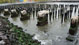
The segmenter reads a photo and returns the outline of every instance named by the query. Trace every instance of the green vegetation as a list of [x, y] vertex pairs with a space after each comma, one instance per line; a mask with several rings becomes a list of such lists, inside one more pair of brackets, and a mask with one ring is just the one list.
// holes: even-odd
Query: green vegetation
[[12, 45], [40, 45], [40, 42], [36, 41], [38, 40], [34, 40], [32, 39], [33, 35], [32, 37], [31, 35], [24, 32], [23, 33], [23, 29], [22, 28], [12, 24], [13, 23], [10, 23], [8, 19], [4, 18], [2, 18], [6, 20], [6, 23], [7, 21], [10, 29], [10, 33], [9, 31], [10, 34], [14, 34], [15, 38], [14, 36], [15, 41], [12, 41]]

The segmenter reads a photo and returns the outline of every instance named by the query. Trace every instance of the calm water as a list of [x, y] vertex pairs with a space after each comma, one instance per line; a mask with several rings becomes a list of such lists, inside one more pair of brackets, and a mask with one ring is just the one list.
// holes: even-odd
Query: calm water
[[[74, 43], [66, 41], [65, 39], [68, 35], [68, 31], [70, 26], [70, 20], [68, 20], [65, 22], [61, 24], [61, 18], [60, 17], [57, 19], [53, 20], [53, 18], [51, 18], [51, 22], [48, 18], [49, 22], [48, 20], [48, 25], [42, 26], [40, 27], [36, 26], [37, 22], [36, 11], [34, 14], [36, 16], [33, 17], [33, 13], [31, 13], [30, 19], [25, 21], [20, 21], [20, 16], [19, 16], [16, 18], [12, 18], [9, 16], [7, 16], [9, 21], [15, 25], [19, 25], [18, 26], [23, 28], [24, 30], [23, 31], [32, 35], [36, 35], [32, 38], [34, 39], [38, 39], [36, 40], [41, 41], [41, 45], [44, 45], [42, 44], [47, 45], [74, 45]], [[2, 14], [1, 14], [2, 16], [4, 15]]]

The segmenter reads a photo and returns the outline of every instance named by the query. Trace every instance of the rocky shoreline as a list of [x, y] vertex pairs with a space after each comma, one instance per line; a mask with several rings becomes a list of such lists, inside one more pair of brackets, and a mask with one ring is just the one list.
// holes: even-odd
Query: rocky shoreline
[[[37, 41], [37, 40], [34, 40], [32, 39], [33, 36], [30, 35], [30, 34], [27, 34], [27, 33], [23, 32], [23, 29], [20, 27], [17, 26], [17, 25], [14, 25], [13, 24], [9, 22], [9, 20], [7, 18], [3, 17], [0, 16], [0, 35], [2, 34], [2, 36], [5, 36], [6, 37], [6, 39], [5, 38], [3, 40], [6, 40], [4, 41], [5, 43], [4, 45], [41, 45], [40, 42]], [[0, 37], [2, 37], [0, 36]]]

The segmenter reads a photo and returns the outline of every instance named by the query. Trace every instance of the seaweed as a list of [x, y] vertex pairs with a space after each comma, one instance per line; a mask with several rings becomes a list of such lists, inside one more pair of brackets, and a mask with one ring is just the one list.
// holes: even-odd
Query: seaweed
[[[38, 40], [33, 40], [32, 38], [33, 36], [24, 32], [22, 28], [17, 26], [18, 25], [15, 25], [9, 22], [9, 20], [4, 17], [2, 17], [8, 24], [10, 29], [9, 32], [8, 36], [9, 35], [13, 35], [8, 37], [10, 38], [11, 36], [11, 40], [9, 41], [11, 41], [11, 45], [40, 45], [40, 42], [36, 41]], [[14, 40], [13, 41], [13, 39], [14, 39]]]

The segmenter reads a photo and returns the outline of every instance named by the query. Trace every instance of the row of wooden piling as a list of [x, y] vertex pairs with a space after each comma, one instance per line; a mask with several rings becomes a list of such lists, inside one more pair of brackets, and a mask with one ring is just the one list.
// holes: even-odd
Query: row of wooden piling
[[[73, 39], [75, 39], [75, 37], [74, 36], [77, 34], [78, 31], [78, 22], [77, 19], [74, 18], [72, 18], [72, 13], [73, 13], [73, 7], [75, 7], [75, 11], [74, 11], [74, 14], [76, 12], [76, 8], [79, 7], [77, 5], [68, 5], [68, 6], [64, 7], [64, 5], [61, 5], [59, 6], [59, 9], [57, 5], [53, 5], [51, 6], [51, 5], [48, 5], [49, 7], [46, 8], [43, 8], [43, 7], [41, 8], [41, 6], [39, 6], [35, 8], [29, 8], [28, 11], [27, 8], [18, 8], [18, 10], [14, 8], [16, 10], [16, 12], [10, 12], [10, 11], [6, 12], [4, 11], [4, 14], [6, 16], [6, 15], [10, 15], [11, 14], [11, 17], [17, 17], [19, 15], [19, 12], [21, 14], [21, 18], [20, 18], [21, 20], [25, 20], [30, 18], [30, 15], [27, 15], [27, 13], [29, 13], [30, 14], [31, 12], [32, 11], [35, 12], [36, 11], [37, 14], [37, 19], [38, 19], [37, 26], [42, 26], [48, 24], [48, 14], [49, 14], [50, 17], [50, 20], [51, 20], [51, 17], [53, 17], [53, 20], [58, 18], [61, 17], [61, 23], [65, 21], [69, 18], [71, 19], [70, 28], [69, 28], [69, 36], [66, 39], [70, 41], [73, 41]], [[49, 10], [49, 13], [46, 14], [42, 14], [46, 16], [42, 16], [42, 17], [38, 16], [38, 13], [39, 11], [43, 11], [43, 10]], [[27, 12], [26, 14], [23, 15], [20, 11], [24, 12], [23, 11], [25, 11]], [[10, 10], [13, 10], [13, 8], [11, 9]], [[69, 8], [69, 10], [67, 10]], [[52, 7], [52, 6], [54, 6]], [[31, 10], [29, 11], [29, 10]], [[46, 13], [44, 12], [44, 13]], [[6, 8], [5, 8], [6, 9]], [[2, 10], [2, 9], [1, 9]], [[33, 9], [33, 10], [32, 10]], [[75, 17], [75, 16], [74, 16]], [[71, 18], [72, 18], [72, 19]]]

